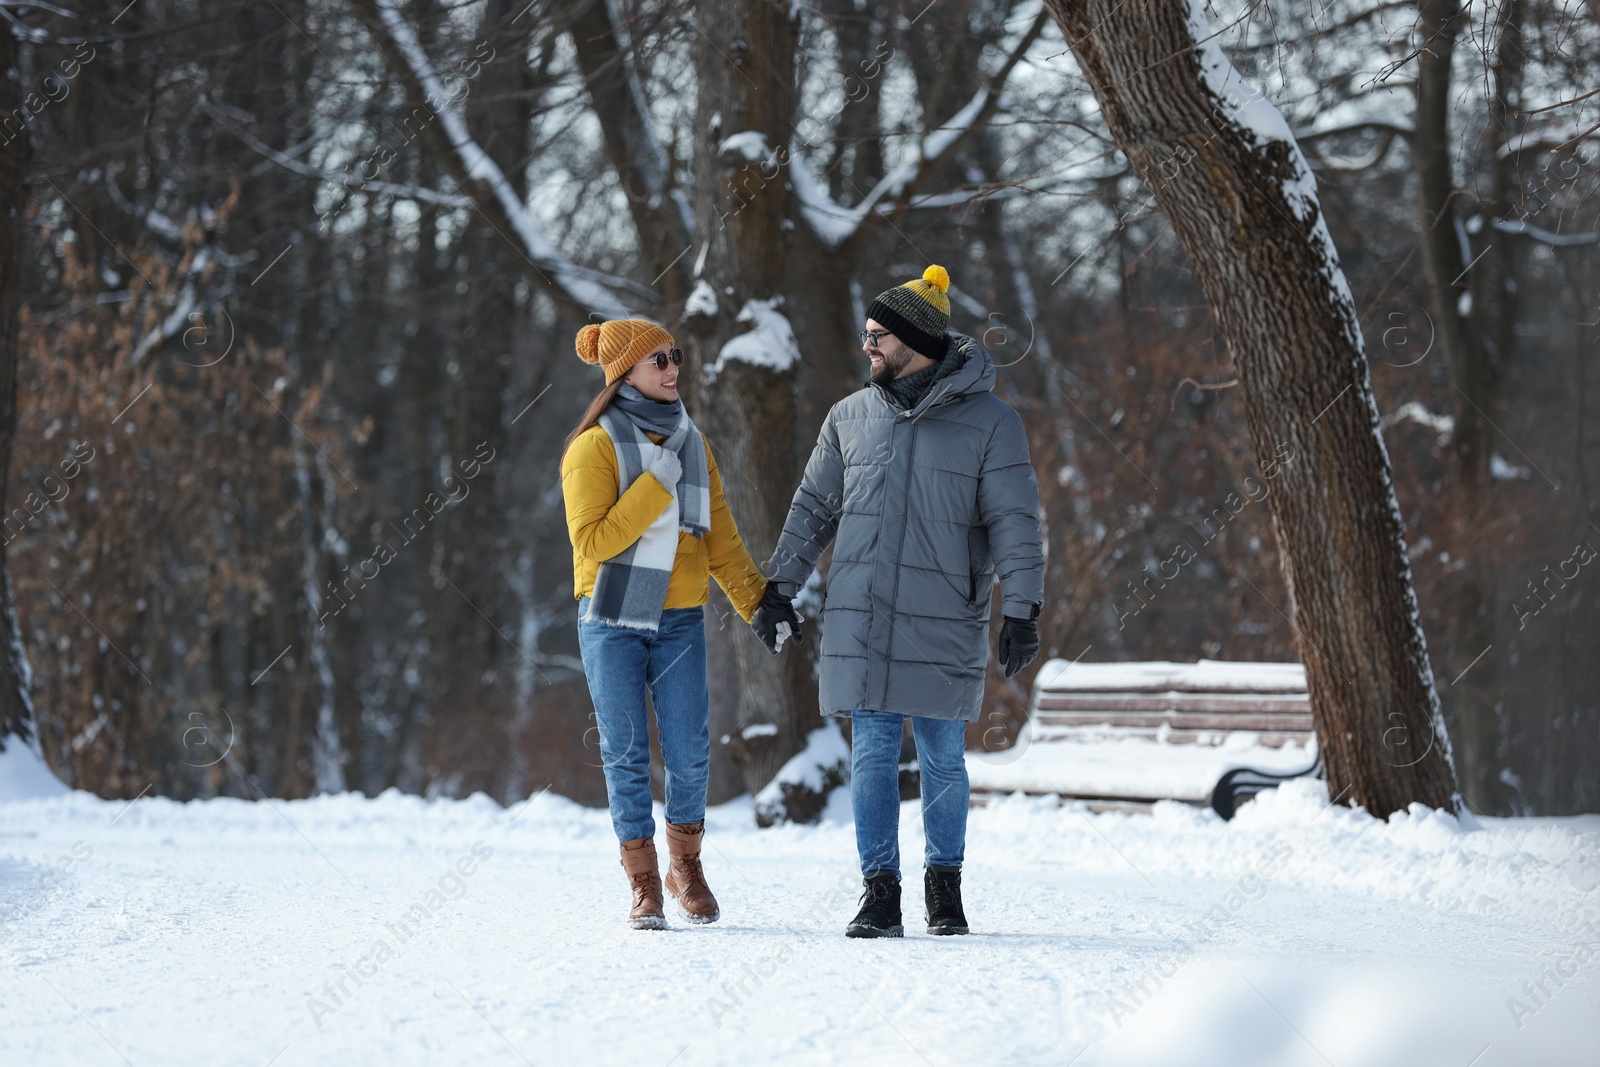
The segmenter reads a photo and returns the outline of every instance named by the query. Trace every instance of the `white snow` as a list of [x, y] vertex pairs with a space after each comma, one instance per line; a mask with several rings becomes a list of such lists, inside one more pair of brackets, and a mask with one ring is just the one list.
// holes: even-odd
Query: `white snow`
[[755, 796], [756, 807], [772, 807], [782, 801], [781, 785], [786, 783], [802, 785], [813, 792], [824, 789], [826, 772], [842, 765], [847, 779], [850, 760], [850, 748], [837, 724], [830, 721], [809, 734], [804, 748], [781, 767], [773, 780]]
[[714, 290], [706, 279], [699, 278], [685, 303], [683, 314], [685, 318], [696, 316], [714, 318], [718, 312], [718, 302]]
[[735, 336], [724, 344], [717, 359], [708, 369], [707, 374], [713, 379], [732, 359], [782, 372], [791, 369], [802, 357], [789, 320], [778, 308], [783, 302], [782, 296], [768, 299], [752, 299], [747, 301], [737, 316], [736, 322], [753, 324], [751, 329]]
[[1383, 418], [1383, 426], [1386, 428], [1404, 420], [1411, 420], [1428, 427], [1439, 434], [1440, 443], [1445, 442], [1454, 431], [1454, 417], [1448, 414], [1435, 415], [1423, 404], [1417, 401], [1408, 401]]
[[1531, 480], [1533, 473], [1532, 469], [1512, 464], [1497, 452], [1490, 455], [1490, 472], [1493, 480], [1509, 480], [1524, 479]]
[[5, 738], [5, 750], [0, 752], [0, 801], [47, 798], [65, 794], [70, 791], [50, 770], [35, 746], [15, 736]]
[[901, 807], [907, 938], [866, 943], [841, 936], [860, 892], [845, 790], [819, 826], [754, 830], [748, 799], [709, 811], [704, 864], [724, 912], [720, 923], [659, 933], [625, 929], [628, 896], [608, 815], [547, 794], [505, 810], [480, 795], [463, 801], [341, 795], [297, 801], [102, 801], [84, 794], [0, 803], [0, 1062], [31, 1067], [172, 1064], [242, 1067], [374, 1064], [816, 1064], [1267, 1065], [1553, 1067], [1594, 1063], [1594, 1006], [1600, 995], [1600, 817], [1470, 822], [1418, 807], [1385, 823], [1328, 802], [1320, 782], [1299, 782], [1254, 800], [1231, 823], [1178, 804], [1160, 804], [1152, 816], [1098, 815], [1017, 797], [972, 812], [963, 885], [972, 936], [934, 939], [922, 932], [918, 804]]
[[767, 143], [765, 134], [760, 131], [748, 130], [732, 134], [724, 138], [720, 143], [717, 150], [718, 157], [734, 155], [748, 163], [760, 162], [768, 159], [772, 153]]
[[1058, 658], [1049, 660], [1040, 668], [1035, 680], [1035, 688], [1058, 690], [1092, 690], [1151, 689], [1180, 683], [1209, 691], [1306, 690], [1304, 666], [1297, 663], [1221, 661], [1202, 659], [1194, 663], [1166, 661], [1109, 662], [1078, 662]]

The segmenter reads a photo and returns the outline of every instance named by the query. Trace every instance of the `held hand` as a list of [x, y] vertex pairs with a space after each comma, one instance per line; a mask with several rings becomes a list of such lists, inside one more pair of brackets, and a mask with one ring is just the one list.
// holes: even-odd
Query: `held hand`
[[999, 638], [999, 659], [1005, 678], [1012, 678], [1037, 657], [1041, 646], [1035, 621], [1008, 617], [1004, 619]]
[[667, 448], [658, 448], [647, 469], [668, 491], [674, 491], [682, 473], [682, 465], [676, 453]]
[[758, 638], [771, 654], [777, 655], [781, 649], [783, 641], [790, 638], [797, 644], [803, 643], [800, 618], [793, 606], [790, 598], [782, 593], [773, 583], [768, 582], [765, 593], [751, 619], [751, 625]]

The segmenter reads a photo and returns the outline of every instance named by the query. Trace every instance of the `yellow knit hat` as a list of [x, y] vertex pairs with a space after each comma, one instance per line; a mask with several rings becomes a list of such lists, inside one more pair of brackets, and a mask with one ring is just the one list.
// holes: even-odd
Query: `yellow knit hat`
[[673, 345], [673, 337], [661, 326], [642, 319], [621, 319], [583, 326], [576, 336], [576, 352], [586, 363], [603, 365], [607, 386], [624, 375], [654, 350], [664, 344]]
[[942, 358], [948, 344], [947, 333], [950, 316], [950, 303], [947, 295], [950, 279], [946, 269], [938, 265], [931, 265], [923, 272], [922, 277], [891, 288], [878, 296], [867, 310], [866, 317], [878, 322], [915, 351], [935, 360]]

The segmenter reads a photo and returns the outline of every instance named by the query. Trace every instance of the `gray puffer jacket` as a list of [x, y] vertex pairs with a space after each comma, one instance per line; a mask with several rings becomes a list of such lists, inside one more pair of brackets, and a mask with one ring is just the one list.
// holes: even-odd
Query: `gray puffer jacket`
[[988, 631], [992, 584], [998, 574], [1005, 614], [1026, 619], [1043, 600], [1043, 562], [1037, 486], [1021, 418], [991, 392], [997, 374], [991, 356], [972, 338], [954, 333], [938, 375], [915, 409], [903, 410], [880, 385], [871, 384], [834, 405], [825, 422], [766, 573], [781, 588], [792, 593], [806, 581], [829, 542], [836, 542], [825, 591], [821, 654], [820, 703], [825, 715], [863, 709], [971, 721], [979, 715], [989, 648]]

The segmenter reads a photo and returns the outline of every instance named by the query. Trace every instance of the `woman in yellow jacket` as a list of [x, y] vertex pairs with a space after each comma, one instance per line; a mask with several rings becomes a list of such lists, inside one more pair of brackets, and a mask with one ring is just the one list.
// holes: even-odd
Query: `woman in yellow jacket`
[[632, 318], [587, 325], [577, 335], [578, 356], [604, 368], [607, 382], [569, 438], [560, 467], [567, 521], [574, 552], [574, 590], [579, 602], [580, 649], [597, 720], [610, 810], [633, 895], [629, 924], [639, 929], [664, 929], [662, 882], [654, 846], [645, 693], [653, 698], [665, 771], [665, 812], [670, 860], [665, 885], [690, 923], [713, 923], [720, 913], [700, 866], [709, 765], [708, 697], [703, 605], [708, 599], [708, 578], [714, 576], [742, 618], [749, 621], [763, 601], [767, 583], [750, 557], [724, 501], [720, 476], [709, 445], [687, 415], [676, 388], [684, 357], [663, 327]]

